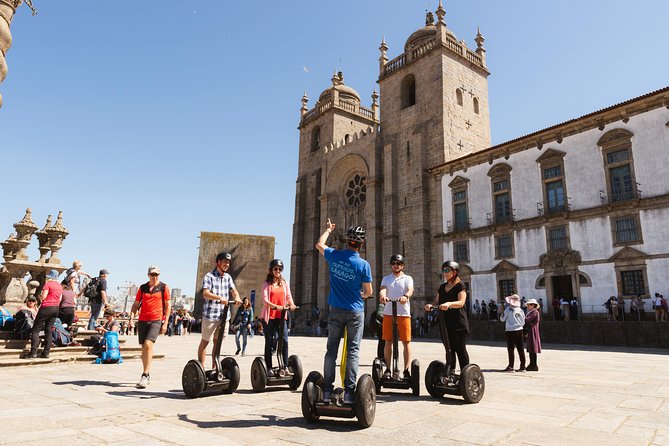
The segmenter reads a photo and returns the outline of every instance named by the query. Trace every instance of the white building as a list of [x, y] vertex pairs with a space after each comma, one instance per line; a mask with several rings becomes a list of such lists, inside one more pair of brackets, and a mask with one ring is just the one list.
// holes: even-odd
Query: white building
[[669, 159], [669, 87], [489, 148], [469, 154], [429, 169], [441, 182], [443, 209], [443, 233], [436, 237], [443, 242], [443, 257], [461, 262], [463, 279], [469, 284], [472, 299], [499, 299], [514, 292], [527, 297], [542, 298], [547, 305], [555, 297], [580, 297], [584, 312], [605, 311], [602, 302], [611, 295], [635, 296], [656, 293], [669, 294]]

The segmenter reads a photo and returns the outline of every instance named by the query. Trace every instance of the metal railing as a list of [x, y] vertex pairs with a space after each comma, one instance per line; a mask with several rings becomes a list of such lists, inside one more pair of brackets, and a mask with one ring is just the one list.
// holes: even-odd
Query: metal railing
[[609, 196], [605, 190], [600, 190], [600, 202], [603, 204], [610, 204], [617, 203], [634, 200], [642, 198], [642, 192], [640, 189], [640, 183], [636, 183], [635, 182], [636, 186], [634, 190], [617, 193], [613, 193]]
[[504, 224], [513, 222], [514, 220], [515, 208], [510, 214], [506, 215], [497, 215], [492, 212], [486, 213], [486, 218], [489, 225], [500, 224]]

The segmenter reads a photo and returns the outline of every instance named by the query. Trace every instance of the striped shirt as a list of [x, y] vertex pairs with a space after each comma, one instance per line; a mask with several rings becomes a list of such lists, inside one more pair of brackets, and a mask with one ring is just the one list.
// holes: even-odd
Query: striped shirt
[[[226, 300], [230, 300], [230, 291], [236, 287], [232, 278], [228, 273], [220, 274], [216, 268], [211, 272], [206, 274], [203, 280], [203, 290], [207, 289], [212, 293], [216, 295], [221, 296]], [[222, 311], [224, 307], [219, 300], [214, 300], [204, 299], [203, 308], [203, 318], [209, 320], [216, 321], [220, 319]], [[225, 320], [229, 320], [231, 316], [228, 310], [227, 319]]]

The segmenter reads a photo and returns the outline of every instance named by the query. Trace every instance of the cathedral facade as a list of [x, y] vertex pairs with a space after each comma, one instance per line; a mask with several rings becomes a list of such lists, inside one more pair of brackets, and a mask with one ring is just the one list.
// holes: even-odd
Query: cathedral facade
[[403, 254], [415, 283], [414, 310], [433, 297], [441, 281], [440, 267], [445, 258], [458, 261], [471, 299], [499, 300], [512, 292], [550, 302], [553, 297], [577, 298], [585, 311], [605, 311], [602, 302], [611, 295], [628, 297], [668, 291], [665, 278], [669, 265], [669, 238], [665, 229], [669, 216], [669, 184], [664, 173], [669, 165], [669, 89], [660, 90], [496, 146], [490, 144], [487, 69], [483, 35], [476, 33], [476, 49], [469, 49], [464, 40], [459, 41], [444, 21], [445, 12], [440, 2], [436, 14], [427, 13], [425, 26], [408, 36], [403, 53], [389, 60], [385, 41], [380, 45], [378, 92], [373, 91], [371, 107], [363, 107], [359, 93], [345, 84], [342, 72], [333, 74], [331, 87], [322, 92], [312, 109], [305, 94], [302, 101], [291, 264], [291, 286], [299, 304], [327, 307], [328, 266], [313, 247], [329, 218], [338, 225], [327, 244], [342, 248], [346, 229], [356, 224], [367, 228], [367, 242], [361, 254], [371, 263], [376, 292], [393, 253]]
[[383, 275], [388, 273], [389, 256], [398, 252], [406, 257], [408, 273], [413, 276], [415, 285], [414, 306], [433, 296], [441, 280], [440, 268], [443, 258], [442, 243], [435, 236], [443, 233], [441, 187], [438, 176], [427, 172], [429, 168], [490, 146], [487, 71], [483, 35], [476, 35], [477, 49], [471, 50], [449, 30], [444, 20], [445, 12], [440, 3], [435, 16], [430, 12], [426, 16], [426, 24], [407, 38], [403, 53], [390, 60], [385, 42], [380, 45], [378, 92], [373, 92], [371, 107], [363, 107], [358, 92], [345, 84], [342, 73], [334, 73], [331, 87], [323, 91], [312, 108], [307, 107], [308, 98], [303, 96], [300, 123], [299, 157], [291, 262], [291, 286], [298, 302], [325, 307], [329, 290], [327, 266], [314, 247], [329, 217], [338, 227], [327, 243], [342, 248], [344, 232], [352, 225], [365, 226], [368, 240], [361, 254], [371, 263], [376, 291]]

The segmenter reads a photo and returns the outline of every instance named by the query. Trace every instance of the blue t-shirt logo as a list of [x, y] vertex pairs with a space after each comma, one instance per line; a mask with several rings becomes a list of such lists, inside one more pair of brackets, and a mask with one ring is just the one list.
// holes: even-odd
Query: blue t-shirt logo
[[368, 262], [360, 257], [356, 251], [350, 250], [339, 251], [333, 248], [327, 248], [324, 252], [324, 256], [328, 263], [330, 268], [330, 283], [331, 287], [328, 302], [331, 306], [355, 312], [364, 312], [364, 305], [360, 293], [362, 287], [362, 283], [372, 283], [371, 268]]

